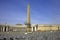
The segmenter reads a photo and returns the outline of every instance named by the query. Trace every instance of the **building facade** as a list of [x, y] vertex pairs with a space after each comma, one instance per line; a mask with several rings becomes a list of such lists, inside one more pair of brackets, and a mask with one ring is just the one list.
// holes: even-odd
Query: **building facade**
[[[27, 32], [27, 25], [0, 25], [0, 32]], [[58, 25], [48, 25], [36, 24], [32, 24], [31, 26], [31, 30], [30, 28], [31, 32], [36, 31], [55, 31], [60, 30], [60, 26]]]

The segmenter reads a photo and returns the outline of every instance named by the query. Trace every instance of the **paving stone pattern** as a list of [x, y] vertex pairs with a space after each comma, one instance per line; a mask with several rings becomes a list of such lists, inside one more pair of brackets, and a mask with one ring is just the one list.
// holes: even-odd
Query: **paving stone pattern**
[[57, 32], [34, 32], [26, 34], [22, 33], [18, 33], [20, 32], [13, 34], [12, 33], [12, 32], [8, 34], [4, 33], [1, 34], [0, 32], [0, 40], [60, 40], [60, 31], [55, 31]]

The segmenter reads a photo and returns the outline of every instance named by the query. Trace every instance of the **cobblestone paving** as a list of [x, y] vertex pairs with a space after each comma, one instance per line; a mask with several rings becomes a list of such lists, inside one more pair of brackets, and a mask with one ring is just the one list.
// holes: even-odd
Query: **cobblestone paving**
[[55, 31], [57, 32], [34, 32], [26, 34], [24, 33], [18, 33], [20, 32], [16, 33], [14, 31], [13, 35], [11, 31], [11, 33], [0, 33], [0, 40], [60, 40], [60, 31]]

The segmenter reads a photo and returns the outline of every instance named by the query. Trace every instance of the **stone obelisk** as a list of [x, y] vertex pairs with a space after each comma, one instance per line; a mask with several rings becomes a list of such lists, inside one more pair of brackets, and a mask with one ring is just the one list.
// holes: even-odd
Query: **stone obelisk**
[[27, 11], [27, 31], [30, 32], [31, 31], [31, 27], [30, 18], [30, 4], [28, 4]]

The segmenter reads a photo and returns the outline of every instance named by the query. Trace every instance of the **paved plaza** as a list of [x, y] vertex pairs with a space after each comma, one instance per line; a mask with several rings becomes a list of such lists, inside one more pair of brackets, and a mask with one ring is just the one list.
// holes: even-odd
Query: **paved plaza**
[[0, 40], [60, 40], [60, 31], [56, 31], [52, 32], [53, 31], [49, 32], [34, 32], [26, 33], [22, 32], [24, 33], [16, 32], [4, 32], [2, 33], [1, 31], [0, 36]]

